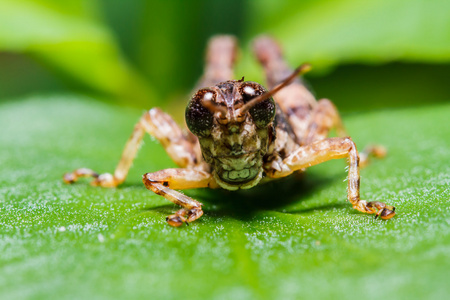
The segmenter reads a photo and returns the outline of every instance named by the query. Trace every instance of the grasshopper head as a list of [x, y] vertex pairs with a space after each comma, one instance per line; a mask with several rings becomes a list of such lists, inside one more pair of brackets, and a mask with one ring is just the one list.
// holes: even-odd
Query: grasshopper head
[[273, 124], [276, 108], [274, 100], [270, 97], [250, 106], [245, 106], [253, 99], [267, 92], [260, 84], [255, 82], [230, 80], [208, 88], [201, 89], [195, 93], [186, 109], [186, 122], [189, 128], [199, 139], [204, 159], [213, 167], [216, 180], [222, 187], [228, 189], [249, 188], [257, 184], [262, 177], [263, 173], [262, 165], [264, 156], [267, 152], [270, 144], [274, 138], [274, 128]]
[[275, 127], [273, 123], [276, 112], [276, 105], [271, 96], [290, 83], [298, 75], [306, 72], [311, 68], [307, 63], [296, 69], [290, 76], [270, 91], [266, 91], [261, 85], [255, 82], [240, 80], [229, 80], [208, 88], [201, 89], [194, 94], [186, 109], [186, 123], [191, 132], [198, 137], [205, 161], [213, 167], [213, 174], [218, 184], [223, 188], [232, 190], [250, 188], [257, 184], [263, 176], [263, 157], [269, 152], [275, 138]]

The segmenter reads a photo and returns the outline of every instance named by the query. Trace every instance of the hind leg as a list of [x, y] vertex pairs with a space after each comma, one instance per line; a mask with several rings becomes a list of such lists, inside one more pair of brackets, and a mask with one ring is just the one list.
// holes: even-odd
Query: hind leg
[[219, 35], [211, 38], [208, 43], [203, 77], [200, 80], [196, 86], [195, 90], [215, 85], [220, 82], [233, 79], [234, 75], [233, 69], [237, 54], [237, 42], [235, 37], [228, 35]]
[[[315, 98], [302, 82], [300, 78], [296, 78], [293, 82], [276, 93], [274, 98], [286, 116], [295, 134], [297, 144], [303, 144], [304, 134], [307, 129], [313, 108], [317, 105]], [[285, 80], [288, 76], [292, 74], [292, 70], [284, 60], [280, 46], [271, 38], [266, 36], [256, 38], [253, 44], [253, 49], [255, 54], [265, 71], [268, 88], [271, 89], [281, 82]]]

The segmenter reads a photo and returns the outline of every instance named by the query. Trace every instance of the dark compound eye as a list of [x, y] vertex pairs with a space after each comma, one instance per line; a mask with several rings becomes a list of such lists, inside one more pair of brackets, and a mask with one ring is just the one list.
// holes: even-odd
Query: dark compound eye
[[208, 109], [204, 107], [202, 103], [203, 99], [206, 100], [210, 100], [214, 101], [216, 94], [212, 91], [208, 89], [201, 89], [193, 96], [188, 105], [186, 109], [185, 114], [186, 123], [190, 131], [194, 134], [201, 137], [209, 135], [212, 127], [213, 121], [213, 115]]
[[[258, 128], [265, 127], [272, 122], [275, 116], [276, 108], [273, 98], [269, 98], [252, 107], [249, 112]], [[266, 92], [266, 91], [260, 84], [252, 82], [248, 82], [241, 87], [241, 93], [245, 104], [252, 99]]]

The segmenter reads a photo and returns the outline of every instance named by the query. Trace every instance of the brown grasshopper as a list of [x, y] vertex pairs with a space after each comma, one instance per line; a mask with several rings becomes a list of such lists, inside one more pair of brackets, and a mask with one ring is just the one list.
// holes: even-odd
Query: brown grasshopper
[[[143, 182], [148, 189], [182, 207], [178, 212], [165, 218], [170, 225], [177, 226], [196, 220], [203, 215], [202, 204], [176, 190], [196, 188], [221, 188], [229, 190], [248, 189], [263, 181], [287, 176], [295, 172], [302, 172], [307, 168], [332, 159], [348, 158], [348, 184], [347, 197], [354, 209], [388, 219], [395, 215], [395, 208], [378, 201], [368, 202], [360, 199], [360, 157], [353, 141], [346, 133], [337, 110], [330, 100], [324, 99], [317, 101], [298, 77], [309, 69], [309, 65], [303, 65], [292, 72], [282, 57], [281, 49], [275, 41], [268, 37], [263, 36], [256, 39], [253, 45], [254, 52], [265, 70], [269, 91], [255, 81], [231, 80], [237, 49], [236, 38], [229, 36], [216, 36], [211, 39], [208, 46], [204, 76], [199, 82], [197, 91], [190, 100], [185, 113], [187, 127], [190, 131], [183, 131], [169, 115], [156, 107], [145, 113], [136, 125], [113, 175], [106, 173], [100, 175], [89, 169], [83, 168], [64, 175], [65, 183], [73, 183], [80, 177], [94, 177], [92, 186], [115, 187], [124, 181], [135, 157], [142, 139], [146, 132], [157, 139], [180, 168], [173, 168], [143, 175]], [[365, 163], [369, 154], [384, 156], [383, 147], [371, 147], [362, 157], [361, 164]], [[327, 138], [329, 131], [335, 128], [339, 137]]]

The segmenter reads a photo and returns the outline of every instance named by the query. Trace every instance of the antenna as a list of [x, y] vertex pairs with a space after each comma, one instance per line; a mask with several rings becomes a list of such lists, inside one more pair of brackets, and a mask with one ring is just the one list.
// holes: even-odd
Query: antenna
[[293, 73], [279, 84], [271, 90], [260, 95], [254, 98], [241, 107], [237, 112], [237, 116], [243, 117], [253, 106], [269, 98], [283, 88], [290, 84], [297, 76], [302, 75], [311, 70], [311, 64], [303, 64], [295, 69]]
[[224, 119], [226, 117], [227, 111], [225, 107], [219, 106], [216, 104], [211, 100], [205, 100], [203, 97], [202, 102], [203, 106], [209, 110], [210, 112], [214, 114], [214, 113], [219, 112]]

